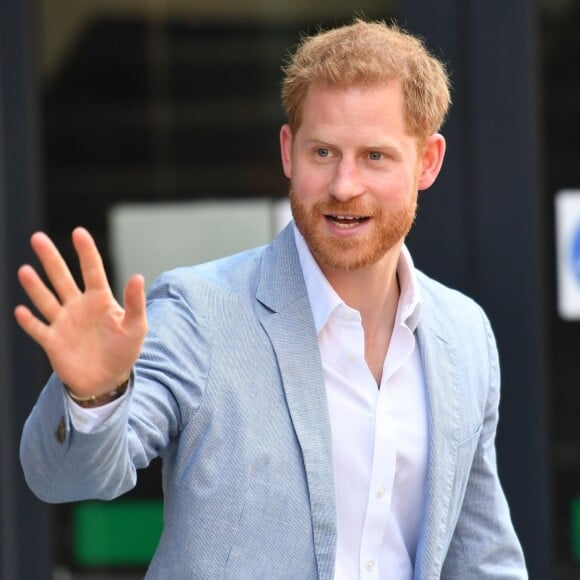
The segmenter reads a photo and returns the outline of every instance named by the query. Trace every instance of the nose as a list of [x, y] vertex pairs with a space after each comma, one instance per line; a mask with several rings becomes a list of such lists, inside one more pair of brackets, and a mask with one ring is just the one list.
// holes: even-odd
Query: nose
[[343, 157], [335, 167], [332, 178], [328, 186], [328, 191], [331, 196], [340, 201], [346, 201], [363, 194], [365, 190], [359, 170], [355, 161]]

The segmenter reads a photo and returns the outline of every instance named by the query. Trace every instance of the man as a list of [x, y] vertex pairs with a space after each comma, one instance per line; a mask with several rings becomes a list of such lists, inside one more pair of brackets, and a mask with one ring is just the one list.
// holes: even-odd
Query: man
[[152, 285], [146, 309], [142, 278], [136, 275], [127, 282], [124, 310], [113, 299], [97, 249], [85, 229], [72, 232], [86, 288], [80, 291], [50, 238], [37, 232], [31, 242], [55, 291], [49, 290], [30, 266], [20, 268], [19, 280], [44, 321], [20, 305], [14, 314], [22, 328], [44, 348], [55, 370], [24, 428], [21, 459], [29, 485], [41, 499], [53, 502], [116, 497], [135, 485], [136, 471], [162, 456], [165, 503], [164, 530], [147, 578], [430, 579], [526, 578], [525, 564], [497, 474], [494, 441], [498, 416], [499, 372], [495, 343], [487, 319], [476, 303], [417, 272], [403, 243], [415, 217], [418, 191], [430, 188], [440, 171], [446, 144], [439, 132], [450, 102], [445, 68], [414, 37], [382, 23], [358, 22], [305, 39], [285, 70], [283, 100], [289, 120], [280, 133], [283, 170], [290, 181], [290, 200], [295, 221], [272, 244], [205, 265], [168, 272]]

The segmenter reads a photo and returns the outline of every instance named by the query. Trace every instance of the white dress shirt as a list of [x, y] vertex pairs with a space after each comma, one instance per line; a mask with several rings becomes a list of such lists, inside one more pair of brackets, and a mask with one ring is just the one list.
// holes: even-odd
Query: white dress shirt
[[[401, 291], [391, 341], [383, 368], [380, 390], [364, 359], [364, 335], [360, 314], [341, 300], [322, 273], [299, 232], [295, 228], [295, 238], [316, 328], [324, 373], [332, 434], [337, 493], [338, 535], [335, 580], [376, 579], [411, 580], [423, 509], [428, 443], [425, 392], [421, 361], [414, 333], [420, 314], [419, 292], [410, 255], [404, 247], [396, 269]], [[65, 394], [74, 428], [85, 433], [97, 431], [128, 393], [104, 406], [89, 409], [80, 407]]]
[[335, 580], [373, 579], [410, 580], [412, 576], [420, 526], [423, 513], [428, 446], [425, 388], [419, 350], [414, 334], [420, 314], [419, 291], [410, 254], [404, 247], [396, 270], [401, 290], [392, 336], [385, 362], [379, 389], [364, 357], [364, 333], [359, 312], [346, 305], [330, 285], [313, 258], [302, 236], [295, 230], [297, 247], [315, 322], [324, 373], [331, 424], [337, 492], [338, 536]]

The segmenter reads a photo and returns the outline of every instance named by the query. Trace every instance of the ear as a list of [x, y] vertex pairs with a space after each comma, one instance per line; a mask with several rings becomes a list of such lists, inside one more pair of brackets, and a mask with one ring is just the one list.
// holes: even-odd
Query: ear
[[428, 137], [423, 147], [420, 162], [420, 172], [418, 182], [418, 190], [424, 190], [430, 187], [435, 181], [439, 173], [442, 166], [446, 148], [445, 140], [443, 136], [437, 133]]
[[281, 128], [280, 135], [280, 144], [282, 164], [285, 176], [291, 179], [292, 169], [292, 149], [293, 137], [291, 129], [288, 124], [284, 124]]

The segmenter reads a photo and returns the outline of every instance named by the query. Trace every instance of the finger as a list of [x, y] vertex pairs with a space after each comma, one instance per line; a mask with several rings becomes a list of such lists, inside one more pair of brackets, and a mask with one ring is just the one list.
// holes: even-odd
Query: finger
[[32, 313], [26, 306], [20, 305], [15, 308], [14, 313], [17, 322], [24, 332], [25, 332], [42, 347], [45, 348], [50, 330], [49, 326], [44, 323], [32, 314]]
[[78, 255], [83, 279], [86, 290], [97, 290], [110, 289], [109, 285], [101, 256], [91, 235], [85, 228], [80, 227], [73, 230], [73, 244]]
[[42, 265], [45, 272], [55, 291], [62, 303], [78, 295], [79, 290], [75, 281], [66, 263], [58, 250], [50, 238], [42, 232], [36, 232], [31, 238], [31, 244]]
[[56, 318], [61, 308], [61, 304], [52, 291], [48, 288], [34, 269], [28, 265], [24, 265], [18, 271], [18, 278], [20, 283], [27, 295], [41, 315], [50, 323]]
[[144, 287], [144, 278], [140, 275], [134, 275], [128, 282], [125, 288], [124, 298], [125, 302], [124, 306], [125, 308], [124, 326], [129, 333], [133, 335], [145, 335], [147, 329], [146, 310], [146, 301]]

